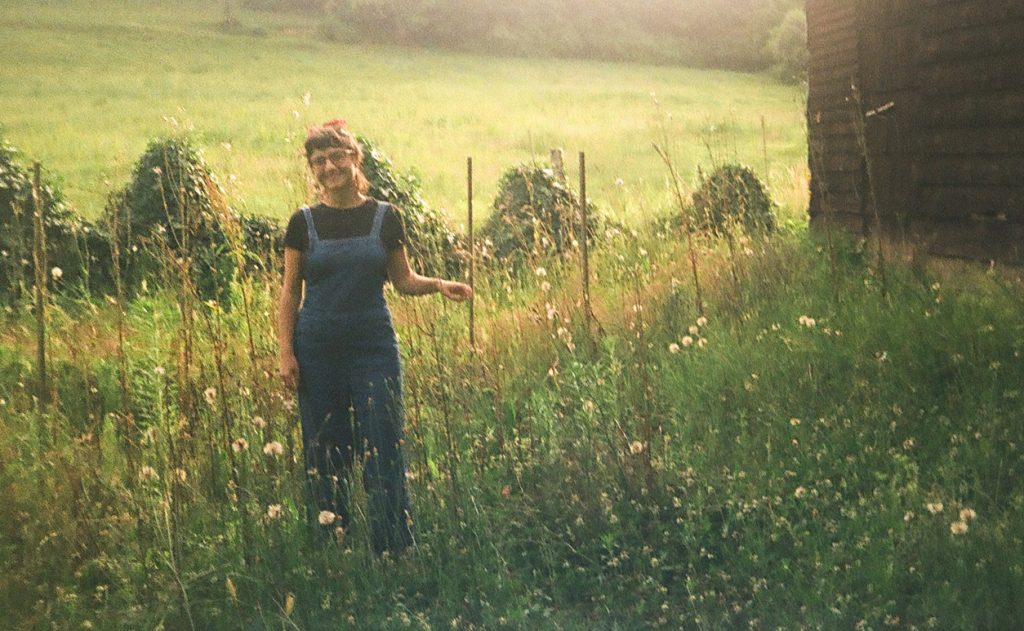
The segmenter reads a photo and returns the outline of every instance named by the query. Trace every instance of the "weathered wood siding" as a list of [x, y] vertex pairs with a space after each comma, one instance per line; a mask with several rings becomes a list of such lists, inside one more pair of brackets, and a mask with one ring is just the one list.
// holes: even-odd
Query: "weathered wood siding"
[[[807, 0], [808, 42], [810, 53], [808, 116], [812, 179], [812, 222], [829, 212], [844, 223], [865, 229], [873, 223], [876, 206], [884, 229], [895, 237], [921, 242], [936, 254], [1024, 262], [1024, 0]], [[859, 134], [856, 115], [884, 108], [885, 112], [862, 119]], [[835, 75], [846, 73], [853, 79], [843, 88]]]
[[806, 7], [808, 24], [808, 46], [811, 52], [808, 70], [808, 109], [809, 161], [813, 179], [811, 190], [810, 211], [812, 218], [827, 213], [841, 221], [855, 223], [861, 220], [858, 181], [860, 177], [860, 152], [852, 121], [850, 101], [851, 86], [860, 76], [856, 0], [808, 0]]

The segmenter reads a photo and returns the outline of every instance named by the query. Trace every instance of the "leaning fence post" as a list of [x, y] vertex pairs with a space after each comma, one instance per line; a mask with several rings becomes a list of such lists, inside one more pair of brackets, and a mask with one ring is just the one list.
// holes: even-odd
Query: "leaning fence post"
[[[474, 279], [475, 263], [474, 229], [473, 224], [473, 172], [472, 157], [467, 157], [467, 197], [469, 264], [469, 275], [468, 279], [471, 290], [475, 293]], [[472, 349], [476, 349], [475, 338], [475, 312], [474, 308], [475, 296], [472, 292], [469, 299], [469, 333], [470, 345]]]
[[46, 279], [47, 267], [44, 222], [44, 211], [41, 193], [41, 163], [35, 160], [33, 168], [32, 194], [34, 209], [33, 261], [35, 272], [35, 307], [37, 323], [37, 343], [38, 399], [41, 406], [49, 399], [46, 361], [46, 328], [45, 313]]
[[592, 312], [590, 299], [589, 276], [589, 257], [588, 236], [589, 232], [588, 207], [586, 192], [586, 170], [585, 153], [581, 151], [579, 155], [580, 198], [582, 229], [582, 275], [584, 310], [586, 327], [589, 336], [591, 328]]

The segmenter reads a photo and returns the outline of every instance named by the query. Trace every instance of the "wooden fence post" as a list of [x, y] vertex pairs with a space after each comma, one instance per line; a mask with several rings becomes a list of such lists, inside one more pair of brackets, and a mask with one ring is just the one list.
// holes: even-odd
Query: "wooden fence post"
[[[473, 170], [472, 157], [467, 157], [467, 198], [468, 220], [469, 260], [469, 275], [468, 280], [471, 289], [475, 292], [474, 276], [475, 268], [475, 251], [474, 236], [473, 213]], [[475, 350], [476, 346], [475, 341], [475, 295], [471, 295], [469, 301], [469, 336], [471, 348]]]
[[33, 261], [35, 272], [35, 307], [37, 323], [37, 356], [38, 390], [37, 394], [40, 406], [45, 406], [49, 398], [46, 359], [46, 327], [45, 314], [47, 271], [46, 242], [44, 224], [44, 211], [41, 192], [41, 163], [35, 160], [33, 168], [32, 194], [34, 209]]
[[586, 168], [585, 153], [581, 151], [579, 155], [580, 198], [582, 227], [581, 245], [582, 249], [582, 277], [585, 320], [588, 336], [591, 329], [592, 312], [590, 298], [589, 275], [589, 250], [588, 239], [589, 227], [588, 206], [586, 192]]

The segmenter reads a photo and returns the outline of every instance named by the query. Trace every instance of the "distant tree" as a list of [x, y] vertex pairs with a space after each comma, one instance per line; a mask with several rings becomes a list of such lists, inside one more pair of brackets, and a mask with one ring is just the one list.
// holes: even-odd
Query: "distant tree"
[[772, 32], [768, 44], [768, 53], [772, 63], [772, 71], [780, 80], [792, 83], [796, 83], [806, 80], [808, 59], [806, 15], [802, 9], [792, 9], [785, 14], [780, 22]]

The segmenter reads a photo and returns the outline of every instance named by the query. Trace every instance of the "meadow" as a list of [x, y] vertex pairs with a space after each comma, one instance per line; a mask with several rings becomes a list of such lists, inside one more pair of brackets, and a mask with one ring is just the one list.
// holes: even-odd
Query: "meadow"
[[[217, 10], [182, 4], [103, 5], [114, 25], [71, 1], [12, 5], [0, 18], [1, 69], [0, 106], [8, 138], [30, 158], [42, 158], [80, 211], [98, 216], [108, 187], [119, 187], [148, 137], [168, 132], [167, 114], [201, 141], [234, 206], [281, 217], [307, 193], [296, 149], [306, 123], [341, 114], [382, 144], [400, 166], [422, 174], [425, 195], [438, 206], [459, 209], [465, 155], [481, 147], [481, 199], [503, 169], [557, 144], [587, 148], [595, 202], [627, 225], [609, 225], [590, 255], [593, 320], [581, 297], [581, 255], [531, 256], [518, 268], [481, 264], [476, 276], [475, 347], [469, 345], [467, 309], [434, 296], [412, 300], [388, 293], [402, 347], [406, 409], [405, 446], [417, 544], [401, 556], [374, 557], [368, 540], [365, 497], [356, 483], [354, 524], [327, 541], [313, 537], [307, 522], [296, 401], [278, 380], [273, 316], [281, 266], [238, 272], [221, 301], [201, 300], [173, 256], [134, 297], [82, 295], [53, 274], [46, 319], [49, 378], [41, 388], [35, 361], [37, 322], [28, 295], [7, 304], [0, 331], [0, 618], [12, 629], [1009, 629], [1024, 618], [1024, 428], [1024, 283], [1018, 269], [935, 261], [906, 250], [807, 228], [801, 107], [797, 92], [756, 76], [608, 64], [503, 60], [313, 42], [312, 24], [281, 15], [243, 15], [267, 30], [257, 41], [216, 32]], [[779, 228], [767, 236], [697, 234], [691, 244], [676, 220], [665, 168], [649, 148], [667, 130], [678, 170], [685, 175], [734, 154], [760, 171], [760, 113], [768, 118], [771, 192], [782, 202]], [[311, 77], [352, 68], [362, 77], [394, 77], [384, 117], [373, 89], [354, 100], [339, 86], [310, 85]]]
[[487, 212], [501, 173], [518, 162], [547, 161], [550, 148], [564, 147], [571, 168], [578, 150], [588, 152], [590, 194], [597, 199], [613, 199], [622, 191], [615, 183], [622, 179], [655, 206], [668, 205], [663, 167], [650, 145], [667, 131], [682, 173], [695, 180], [697, 164], [729, 160], [746, 162], [764, 178], [763, 140], [770, 156], [768, 179], [788, 207], [803, 207], [806, 172], [803, 91], [757, 75], [626, 64], [493, 58], [381, 46], [356, 46], [324, 40], [318, 22], [306, 16], [238, 11], [246, 32], [226, 35], [216, 28], [224, 14], [220, 3], [80, 1], [33, 2], [12, 0], [0, 16], [0, 124], [8, 141], [64, 179], [66, 196], [86, 217], [98, 217], [110, 190], [121, 187], [150, 139], [190, 129], [241, 209], [284, 219], [307, 193], [299, 150], [308, 125], [339, 117], [349, 120], [352, 129], [375, 140], [400, 169], [418, 173], [426, 199], [459, 223], [465, 212], [465, 160], [475, 157], [477, 211]]

